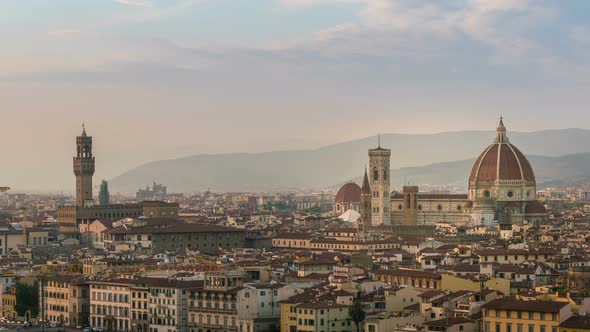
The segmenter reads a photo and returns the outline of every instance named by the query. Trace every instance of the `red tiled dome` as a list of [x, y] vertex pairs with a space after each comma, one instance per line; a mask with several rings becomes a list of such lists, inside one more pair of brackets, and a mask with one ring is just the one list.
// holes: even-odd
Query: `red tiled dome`
[[523, 154], [513, 145], [509, 143], [494, 143], [484, 150], [475, 163], [470, 174], [469, 181], [483, 181], [508, 180], [514, 180], [535, 181], [535, 177], [531, 165]]
[[530, 181], [535, 181], [535, 177], [531, 165], [523, 154], [513, 145], [508, 140], [505, 127], [501, 118], [495, 137], [494, 143], [487, 147], [481, 155], [477, 159], [472, 169], [469, 179], [470, 182], [475, 181], [515, 180]]
[[360, 203], [361, 191], [361, 187], [354, 183], [347, 183], [340, 188], [336, 195], [335, 199], [335, 203]]

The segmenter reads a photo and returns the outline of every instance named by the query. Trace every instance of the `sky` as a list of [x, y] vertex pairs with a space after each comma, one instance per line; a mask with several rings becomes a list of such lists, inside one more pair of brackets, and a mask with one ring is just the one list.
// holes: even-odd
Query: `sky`
[[590, 1], [493, 0], [126, 0], [3, 0], [0, 5], [0, 138], [2, 153], [0, 166], [0, 184], [23, 190], [73, 190], [71, 163], [75, 136], [79, 134], [83, 122], [94, 139], [97, 158], [97, 178], [110, 178], [145, 162], [202, 153], [249, 152], [309, 148], [384, 133], [425, 133], [461, 130], [493, 130], [500, 113], [511, 130], [529, 131], [553, 128], [589, 128], [590, 62]]

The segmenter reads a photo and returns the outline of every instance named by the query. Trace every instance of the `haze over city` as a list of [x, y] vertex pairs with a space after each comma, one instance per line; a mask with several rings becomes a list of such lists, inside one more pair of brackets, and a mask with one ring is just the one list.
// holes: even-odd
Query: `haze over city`
[[590, 332], [590, 16], [590, 1], [508, 0], [2, 0], [0, 10], [0, 332]]
[[0, 33], [3, 43], [0, 67], [1, 141], [19, 143], [4, 145], [0, 174], [11, 174], [15, 188], [72, 191], [72, 184], [64, 186], [73, 145], [71, 137], [79, 132], [83, 121], [96, 138], [101, 177], [111, 178], [146, 162], [205, 153], [252, 152], [314, 148], [383, 133], [427, 133], [464, 130], [490, 130], [490, 123], [503, 113], [514, 132], [561, 128], [587, 128], [590, 121], [586, 97], [589, 91], [589, 4], [585, 1], [462, 1], [449, 3], [440, 1], [338, 0], [269, 0], [259, 1], [129, 0], [84, 2], [59, 0], [55, 1], [5, 1], [0, 16]]

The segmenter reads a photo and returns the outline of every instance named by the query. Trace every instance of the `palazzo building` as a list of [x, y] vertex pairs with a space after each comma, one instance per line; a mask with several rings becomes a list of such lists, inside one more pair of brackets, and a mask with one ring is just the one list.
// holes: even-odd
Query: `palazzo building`
[[[152, 217], [159, 216], [176, 217], [178, 213], [179, 204], [154, 201], [142, 202], [134, 204], [96, 204], [93, 198], [93, 189], [92, 180], [95, 170], [95, 157], [92, 151], [93, 143], [92, 136], [88, 136], [83, 125], [82, 134], [76, 138], [76, 155], [73, 159], [73, 168], [76, 179], [76, 194], [75, 205], [59, 206], [57, 212], [57, 219], [59, 223], [60, 232], [78, 238], [80, 234], [79, 227], [82, 223], [87, 225], [98, 219], [103, 220], [116, 220], [126, 218], [136, 218], [145, 215]], [[107, 203], [106, 200], [102, 203]]]

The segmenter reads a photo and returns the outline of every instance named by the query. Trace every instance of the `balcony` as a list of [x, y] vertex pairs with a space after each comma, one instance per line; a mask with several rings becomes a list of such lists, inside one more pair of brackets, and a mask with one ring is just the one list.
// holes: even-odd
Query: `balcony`
[[218, 329], [222, 328], [223, 330], [232, 331], [237, 331], [239, 327], [235, 326], [229, 326], [231, 325], [226, 326], [222, 325], [224, 324], [218, 324], [220, 325], [201, 323], [196, 322], [192, 323], [189, 323], [189, 327], [203, 328], [208, 329]]
[[237, 309], [232, 309], [212, 308], [192, 308], [192, 307], [187, 310], [192, 313], [214, 313], [225, 314], [236, 315], [237, 313]]

